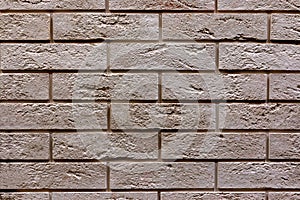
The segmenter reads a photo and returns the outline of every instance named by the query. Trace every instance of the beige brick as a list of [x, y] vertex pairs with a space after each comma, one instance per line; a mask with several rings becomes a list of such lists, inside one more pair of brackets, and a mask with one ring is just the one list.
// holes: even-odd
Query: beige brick
[[264, 14], [196, 14], [184, 14], [163, 14], [163, 39], [180, 39], [203, 40], [246, 40], [250, 39], [255, 40], [267, 40], [267, 16]]
[[269, 155], [270, 159], [300, 159], [300, 148], [299, 150], [300, 142], [300, 134], [295, 134], [289, 133], [283, 134], [277, 133], [275, 133], [270, 135], [270, 151]]
[[111, 113], [112, 119], [112, 129], [154, 129], [158, 128], [165, 129], [215, 129], [215, 110], [214, 105], [204, 104], [163, 104], [135, 103], [133, 104], [112, 104], [112, 109]]
[[84, 192], [58, 193], [56, 192], [52, 194], [52, 200], [71, 200], [69, 199], [76, 200], [96, 200], [94, 199], [101, 200], [150, 200], [157, 200], [157, 194], [154, 192], [104, 192], [93, 192], [95, 193], [89, 192]]
[[180, 1], [174, 0], [110, 0], [110, 9], [113, 10], [214, 10], [214, 0], [184, 0]]
[[201, 188], [213, 188], [214, 184], [214, 163], [210, 162], [204, 163], [160, 163], [110, 163], [111, 181], [111, 188], [114, 189], [176, 189]]
[[49, 141], [49, 134], [45, 133], [34, 133], [30, 134], [20, 133], [0, 133], [0, 160], [14, 160], [12, 159], [21, 160], [45, 160], [49, 159], [49, 146], [50, 148]]
[[70, 133], [63, 133], [53, 134], [53, 153], [54, 159], [157, 159], [158, 153], [158, 133], [107, 133], [101, 132], [103, 133], [78, 133], [74, 134]]
[[236, 103], [232, 104], [220, 104], [220, 128], [223, 129], [300, 129], [300, 117], [299, 119], [300, 112], [300, 108], [298, 104], [273, 104], [275, 103], [267, 104], [240, 104]]
[[50, 38], [50, 15], [48, 14], [1, 14], [0, 19], [0, 40], [49, 40]]
[[2, 44], [1, 49], [1, 69], [4, 70], [101, 70], [105, 70], [107, 66], [106, 51], [106, 44]]
[[47, 74], [0, 74], [0, 100], [47, 100], [49, 97], [49, 75]]
[[220, 44], [220, 69], [225, 70], [300, 70], [299, 66], [300, 58], [300, 49], [298, 45], [286, 44], [245, 44], [239, 43], [237, 44]]
[[49, 194], [44, 192], [35, 193], [31, 192], [17, 192], [19, 193], [13, 192], [15, 193], [10, 192], [6, 192], [4, 193], [0, 193], [0, 199], [3, 200], [49, 200]]
[[228, 133], [184, 133], [178, 132], [180, 133], [162, 133], [162, 158], [165, 159], [265, 159], [266, 153], [266, 135], [257, 133], [253, 134], [243, 133], [239, 134], [239, 133], [234, 134]]
[[300, 40], [300, 15], [298, 14], [274, 14], [272, 15], [271, 34], [271, 40]]
[[263, 0], [265, 1], [250, 0], [244, 1], [246, 0], [219, 0], [218, 3], [218, 9], [221, 10], [271, 10], [300, 10], [300, 2], [297, 0]]
[[41, 103], [37, 104], [27, 103], [19, 103], [17, 104], [10, 103], [6, 104], [0, 104], [1, 115], [0, 116], [0, 130], [11, 129], [78, 129], [101, 129], [107, 127], [107, 108], [106, 104], [86, 104], [88, 103], [80, 104], [55, 104]]
[[270, 192], [269, 194], [269, 198], [267, 199], [272, 200], [299, 200], [300, 198], [300, 193], [298, 192]]
[[300, 74], [271, 74], [270, 77], [270, 99], [277, 100], [300, 100]]
[[[231, 100], [263, 100], [267, 98], [267, 75], [241, 74], [228, 74], [224, 75], [210, 74], [163, 74], [162, 81], [162, 94], [163, 99], [170, 100], [210, 100], [214, 99]], [[258, 84], [261, 87], [257, 87]]]
[[281, 189], [294, 189], [299, 188], [300, 184], [300, 179], [298, 175], [300, 171], [299, 163], [271, 163], [263, 162], [259, 163], [251, 162], [241, 162], [239, 163], [219, 163], [218, 167], [219, 173], [218, 180], [220, 188], [251, 188], [262, 189], [266, 188]]
[[66, 99], [101, 100], [105, 100], [109, 99], [114, 100], [158, 100], [158, 74], [115, 74], [111, 75], [101, 74], [73, 74], [62, 73], [58, 74], [53, 74], [53, 99]]
[[186, 44], [176, 43], [178, 44], [166, 43], [161, 43], [157, 44], [151, 43], [113, 43], [110, 45], [111, 57], [111, 69], [118, 70], [215, 70], [216, 66], [215, 61], [215, 44], [200, 44], [194, 43]]
[[101, 163], [33, 163], [0, 163], [0, 177], [2, 181], [0, 183], [0, 189], [104, 189], [106, 186], [106, 166]]
[[87, 13], [73, 13], [71, 14], [54, 14], [53, 18], [54, 30], [54, 39], [59, 40], [73, 40], [80, 39], [78, 40], [95, 39], [112, 39], [116, 40], [120, 39], [129, 40], [158, 40], [159, 33], [158, 14], [109, 14]]

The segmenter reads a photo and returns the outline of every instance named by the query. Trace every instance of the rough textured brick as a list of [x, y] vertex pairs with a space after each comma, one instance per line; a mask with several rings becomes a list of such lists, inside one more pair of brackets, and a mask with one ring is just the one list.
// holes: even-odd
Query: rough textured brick
[[48, 14], [1, 14], [0, 19], [0, 40], [49, 40], [50, 38], [50, 15]]
[[[176, 99], [183, 100], [209, 100], [213, 99], [232, 100], [263, 100], [267, 98], [267, 75], [235, 74], [218, 75], [216, 74], [163, 74], [162, 81], [162, 99], [172, 100]], [[258, 84], [261, 87], [257, 87]]]
[[62, 134], [53, 134], [53, 153], [54, 159], [123, 159], [157, 159], [158, 153], [158, 133], [90, 133], [78, 133], [74, 134], [70, 133]]
[[299, 188], [300, 184], [300, 179], [298, 175], [300, 172], [300, 168], [299, 163], [266, 163], [268, 162], [260, 163], [251, 163], [244, 162], [240, 163], [219, 163], [218, 170], [219, 168], [219, 180], [218, 180], [220, 188], [261, 188], [288, 189]]
[[232, 104], [220, 104], [220, 128], [225, 129], [300, 129], [300, 117], [299, 119], [300, 111], [300, 106], [297, 104], [239, 104], [236, 103]]
[[129, 70], [133, 69], [142, 70], [215, 70], [216, 66], [215, 61], [215, 45], [211, 44], [199, 44], [195, 43], [187, 44], [173, 44], [161, 43], [157, 44], [151, 43], [125, 43], [120, 44], [116, 43], [110, 44], [111, 58], [111, 69], [115, 69], [119, 70], [123, 69]]
[[243, 133], [239, 134], [205, 133], [180, 133], [162, 133], [162, 158], [167, 159], [265, 159], [266, 149], [266, 134], [251, 134]]
[[250, 0], [244, 1], [246, 0], [219, 0], [218, 3], [218, 9], [221, 10], [300, 10], [300, 4], [299, 0], [263, 0], [265, 1]]
[[106, 44], [1, 44], [1, 69], [4, 70], [72, 70], [105, 70], [107, 65], [106, 50]]
[[49, 194], [47, 193], [42, 192], [38, 193], [33, 193], [29, 192], [23, 193], [25, 192], [20, 192], [18, 193], [0, 193], [0, 199], [3, 200], [49, 200]]
[[18, 1], [12, 0], [2, 0], [0, 3], [0, 9], [3, 10], [44, 10], [55, 9], [59, 10], [74, 9], [78, 10], [85, 9], [104, 9], [105, 7], [105, 0], [50, 0], [52, 1], [44, 0], [22, 0]]
[[53, 74], [53, 99], [73, 99], [96, 100], [102, 99], [121, 100], [158, 100], [158, 78], [157, 74], [115, 74], [111, 75], [101, 74], [73, 74], [64, 73], [60, 74]]
[[14, 160], [12, 159], [21, 160], [31, 160], [29, 159], [38, 160], [45, 160], [49, 159], [49, 135], [46, 133], [34, 133], [30, 134], [20, 133], [0, 133], [0, 160]]
[[210, 162], [204, 163], [160, 163], [110, 163], [111, 181], [111, 189], [160, 189], [201, 188], [212, 188], [214, 185], [214, 163]]
[[47, 74], [0, 74], [0, 100], [47, 100], [49, 97], [49, 75]]
[[71, 40], [80, 39], [84, 40], [89, 39], [113, 39], [136, 40], [158, 40], [159, 33], [158, 16], [157, 14], [107, 14], [85, 13], [79, 13], [75, 14], [56, 14], [53, 16], [54, 30], [54, 39], [59, 40]]
[[101, 163], [33, 163], [0, 163], [0, 176], [1, 180], [0, 185], [0, 189], [102, 189], [106, 187], [106, 166]]
[[267, 199], [272, 200], [299, 200], [300, 198], [300, 193], [294, 192], [272, 192], [270, 193], [269, 194], [269, 198]]
[[163, 39], [191, 39], [195, 40], [206, 39], [219, 40], [223, 39], [238, 40], [248, 40], [246, 39], [254, 40], [266, 40], [267, 36], [267, 16], [263, 14], [196, 14], [163, 14]]
[[274, 14], [272, 15], [271, 34], [271, 39], [274, 40], [300, 40], [300, 15], [298, 14]]
[[275, 133], [270, 135], [270, 151], [269, 155], [270, 159], [300, 159], [300, 147], [299, 149], [300, 143], [300, 134], [291, 134], [293, 133], [281, 134]]
[[215, 112], [214, 105], [204, 104], [145, 104], [136, 103], [132, 104], [112, 104], [112, 109], [111, 113], [112, 119], [112, 129], [152, 129], [156, 128], [169, 129], [215, 129]]
[[110, 9], [113, 10], [214, 10], [214, 0], [180, 0], [182, 1], [174, 0], [110, 0]]
[[157, 194], [154, 192], [122, 192], [124, 193], [118, 192], [111, 192], [113, 193], [108, 192], [94, 193], [83, 192], [79, 193], [73, 192], [71, 193], [53, 193], [52, 196], [52, 200], [71, 200], [69, 199], [76, 200], [96, 200], [94, 199], [101, 200], [150, 200], [157, 200]]
[[244, 199], [251, 200], [265, 200], [265, 194], [263, 193], [252, 193], [230, 192], [232, 193], [224, 192], [220, 193], [206, 192], [162, 192], [161, 194], [162, 200], [171, 200], [169, 199], [176, 200], [181, 200], [185, 199], [196, 200], [211, 200], [215, 199], [224, 200], [246, 200]]
[[106, 104], [46, 104], [42, 103], [38, 104], [30, 104], [32, 103], [24, 104], [14, 104], [11, 103], [7, 104], [0, 104], [0, 108], [1, 112], [0, 117], [0, 130], [11, 129], [99, 129], [107, 127], [107, 108]]
[[271, 74], [270, 77], [270, 99], [279, 100], [300, 100], [300, 74]]
[[300, 58], [300, 49], [298, 45], [286, 44], [244, 44], [240, 43], [238, 44], [220, 44], [220, 69], [225, 70], [300, 70], [299, 66]]

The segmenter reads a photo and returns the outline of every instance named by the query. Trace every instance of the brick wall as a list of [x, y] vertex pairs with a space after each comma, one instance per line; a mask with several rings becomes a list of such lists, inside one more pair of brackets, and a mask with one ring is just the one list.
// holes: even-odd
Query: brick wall
[[18, 0], [0, 0], [0, 195], [0, 200], [57, 200], [130, 199], [141, 200], [224, 199], [277, 200], [300, 199], [300, 47], [300, 0], [84, 0]]

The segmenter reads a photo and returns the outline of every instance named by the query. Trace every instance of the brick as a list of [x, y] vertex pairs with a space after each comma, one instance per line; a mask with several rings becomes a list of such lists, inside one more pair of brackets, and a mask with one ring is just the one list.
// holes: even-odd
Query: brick
[[300, 159], [300, 148], [299, 150], [300, 142], [300, 134], [295, 134], [289, 133], [285, 134], [273, 133], [275, 134], [270, 134], [270, 151], [269, 155], [270, 159]]
[[297, 0], [263, 0], [265, 1], [249, 0], [246, 1], [242, 0], [219, 0], [218, 3], [218, 9], [221, 10], [242, 10], [240, 11], [247, 10], [296, 10], [300, 10], [300, 2]]
[[0, 35], [0, 40], [49, 40], [50, 38], [50, 15], [48, 14], [1, 14], [0, 19], [0, 28], [1, 26]]
[[163, 39], [171, 40], [178, 39], [205, 40], [249, 40], [247, 39], [256, 40], [267, 40], [267, 16], [263, 14], [195, 14], [184, 14], [163, 14], [163, 29], [162, 27], [163, 34]]
[[299, 119], [300, 112], [300, 108], [298, 104], [276, 104], [272, 103], [268, 104], [241, 104], [236, 103], [232, 104], [221, 104], [219, 110], [220, 108], [220, 128], [223, 129], [287, 129], [291, 130], [300, 128], [300, 117]]
[[112, 43], [110, 46], [111, 56], [110, 60], [111, 69], [116, 70], [215, 70], [216, 66], [215, 61], [216, 50], [214, 44], [198, 44], [196, 43], [186, 44], [148, 43]]
[[220, 44], [220, 69], [225, 70], [298, 70], [299, 72], [300, 69], [298, 64], [300, 60], [300, 49], [298, 45], [286, 44], [245, 44], [239, 43], [237, 44]]
[[0, 183], [0, 189], [102, 189], [106, 188], [106, 166], [101, 163], [33, 163], [0, 163], [0, 177], [2, 181]]
[[4, 70], [101, 70], [105, 70], [107, 66], [106, 45], [104, 44], [1, 44], [1, 69]]
[[298, 74], [270, 74], [270, 99], [275, 100], [300, 100], [300, 75]]
[[111, 75], [103, 74], [79, 74], [62, 73], [58, 74], [53, 74], [53, 99], [59, 99], [102, 100], [147, 100], [158, 100], [158, 74], [115, 74]]
[[0, 6], [1, 10], [61, 10], [74, 9], [78, 10], [87, 9], [89, 10], [94, 9], [104, 9], [105, 7], [105, 1], [103, 0], [53, 0], [49, 1], [45, 0], [37, 0], [39, 1], [32, 0], [26, 1], [24, 0], [20, 1], [10, 0], [0, 1]]
[[116, 40], [120, 39], [129, 40], [158, 40], [159, 34], [159, 28], [158, 19], [159, 19], [157, 14], [109, 14], [87, 13], [75, 13], [70, 14], [56, 14], [53, 16], [54, 32], [54, 40], [73, 40], [102, 39], [112, 39]]
[[300, 40], [300, 28], [299, 30], [300, 24], [300, 18], [299, 14], [274, 14], [272, 15], [271, 34], [271, 40]]
[[111, 181], [111, 188], [114, 189], [178, 189], [185, 188], [183, 189], [194, 188], [213, 188], [214, 184], [214, 163], [210, 162], [204, 163], [168, 163], [160, 163], [110, 163]]
[[215, 112], [214, 105], [204, 104], [161, 104], [139, 103], [127, 104], [112, 104], [111, 108], [112, 124], [112, 129], [154, 129], [158, 128], [165, 129], [215, 129]]
[[20, 192], [16, 193], [8, 192], [10, 193], [6, 192], [4, 193], [0, 193], [0, 199], [3, 200], [49, 200], [49, 194], [47, 193], [41, 192], [37, 193], [29, 192]]
[[265, 200], [265, 194], [263, 193], [254, 193], [230, 192], [232, 193], [224, 192], [220, 193], [214, 192], [162, 192], [161, 195], [161, 200], [170, 200], [170, 199], [174, 200], [178, 200], [189, 199], [194, 200], [198, 199], [205, 200], [219, 199], [226, 200], [233, 200], [231, 199], [237, 200], [241, 200], [245, 199], [250, 200]]
[[89, 104], [85, 103], [81, 104], [56, 104], [40, 103], [36, 104], [28, 103], [16, 103], [18, 104], [10, 103], [0, 104], [0, 108], [1, 112], [0, 117], [0, 130], [21, 129], [68, 129], [66, 130], [75, 129], [101, 129], [107, 127], [107, 104], [95, 104], [91, 103]]
[[272, 200], [299, 200], [300, 198], [300, 193], [298, 192], [270, 192], [269, 194], [269, 198], [267, 199]]
[[163, 159], [265, 159], [266, 153], [266, 135], [257, 133], [253, 134], [244, 133], [238, 134], [240, 133], [235, 134], [227, 133], [224, 134], [220, 133], [162, 133], [162, 145], [161, 152]]
[[274, 163], [260, 162], [262, 163], [254, 162], [240, 162], [238, 163], [219, 163], [218, 167], [219, 171], [219, 180], [218, 180], [220, 188], [248, 188], [263, 189], [267, 188], [276, 189], [294, 189], [299, 188], [300, 184], [300, 180], [298, 175], [300, 172], [300, 168], [299, 163]]
[[47, 100], [49, 97], [49, 75], [47, 74], [0, 74], [0, 100]]
[[110, 199], [119, 200], [157, 200], [157, 194], [154, 192], [104, 192], [93, 192], [95, 193], [89, 192], [84, 192], [78, 193], [80, 192], [64, 193], [58, 193], [56, 192], [52, 194], [52, 200], [71, 200], [69, 199], [76, 200], [95, 200], [93, 199], [102, 200], [112, 200]]
[[53, 155], [54, 159], [157, 159], [158, 153], [158, 133], [108, 133], [100, 132], [102, 133], [65, 133], [53, 134]]
[[181, 1], [173, 0], [110, 0], [110, 9], [113, 10], [214, 10], [214, 0], [185, 0]]
[[[163, 74], [162, 79], [162, 98], [168, 100], [210, 100], [214, 99], [231, 100], [263, 100], [267, 98], [267, 75], [241, 74], [226, 74], [222, 75], [212, 74]], [[258, 89], [257, 85], [261, 85]]]
[[12, 159], [21, 160], [45, 160], [49, 159], [49, 145], [50, 141], [49, 138], [49, 134], [45, 133], [34, 133], [30, 134], [20, 133], [0, 133], [0, 160], [14, 160]]

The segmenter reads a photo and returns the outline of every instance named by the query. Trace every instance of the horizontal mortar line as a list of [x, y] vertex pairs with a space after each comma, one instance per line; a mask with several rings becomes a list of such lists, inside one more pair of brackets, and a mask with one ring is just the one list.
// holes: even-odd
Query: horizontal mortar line
[[293, 132], [297, 133], [300, 132], [300, 129], [220, 129], [220, 131], [225, 133], [228, 132], [247, 132], [245, 133], [250, 132], [269, 132], [267, 131], [271, 132], [278, 133], [284, 132], [282, 133], [289, 133]]
[[283, 159], [275, 159], [269, 158], [269, 162], [275, 163], [279, 163], [286, 162], [284, 163], [289, 162], [296, 162], [296, 163], [300, 162], [300, 158], [298, 159], [293, 159], [295, 158], [291, 159], [287, 159], [289, 158]]
[[42, 132], [50, 132], [48, 131], [55, 132], [62, 132], [60, 133], [67, 132], [73, 132], [86, 131], [84, 132], [93, 131], [100, 131], [104, 132], [108, 130], [104, 128], [102, 129], [80, 129], [76, 128], [70, 129], [37, 129], [12, 129], [14, 128], [6, 129], [1, 129], [1, 125], [0, 127], [0, 133], [6, 132], [7, 133], [22, 132], [26, 133], [37, 132], [37, 133]]
[[193, 162], [197, 163], [214, 162], [233, 162], [231, 163], [238, 162], [265, 162], [265, 158], [257, 159], [242, 158], [240, 159], [209, 159], [164, 159], [163, 157], [162, 162], [172, 162], [177, 163], [175, 162], [185, 163], [189, 163]]
[[272, 192], [296, 192], [300, 191], [300, 189], [293, 189], [277, 188], [279, 189], [267, 187], [263, 188], [228, 188], [222, 187], [224, 188], [219, 188], [219, 191], [222, 192], [253, 192], [251, 191], [256, 192], [267, 192], [265, 191]]
[[0, 189], [0, 192], [10, 193], [27, 192], [37, 193], [48, 192], [48, 193], [51, 192], [106, 192], [106, 189], [80, 189], [75, 188], [71, 189]]
[[154, 162], [156, 163], [160, 162], [156, 159], [124, 159], [118, 158], [112, 159], [114, 158], [108, 159], [55, 159], [54, 157], [54, 162], [57, 163], [91, 163], [100, 163], [109, 162], [113, 163], [113, 162], [130, 163], [139, 163], [143, 162], [152, 163]]
[[260, 10], [220, 10], [219, 8], [218, 13], [221, 14], [232, 14], [230, 13], [236, 14], [234, 13], [241, 14], [245, 13], [250, 14], [254, 14], [258, 13], [259, 14], [263, 13], [270, 14], [300, 14], [300, 11], [294, 10], [274, 10], [268, 9], [262, 10], [264, 9]]
[[223, 69], [219, 69], [220, 73], [223, 74], [268, 74], [272, 73], [281, 74], [279, 73], [288, 74], [300, 74], [300, 70], [231, 70]]
[[194, 192], [198, 191], [199, 192], [211, 192], [215, 191], [211, 188], [180, 188], [168, 189], [158, 188], [154, 189], [150, 188], [146, 188], [144, 189], [111, 189], [112, 192], [171, 192], [175, 191], [180, 192], [190, 192], [194, 191]]

